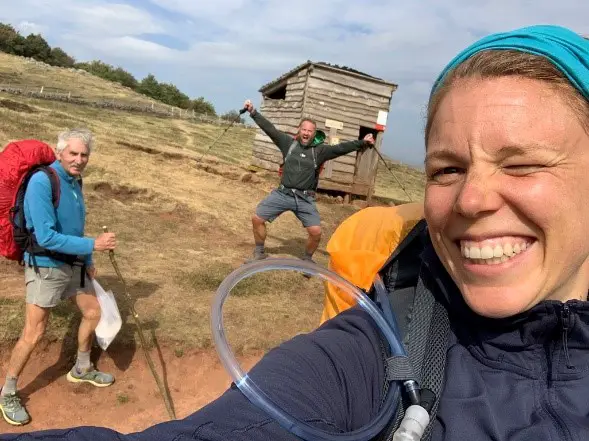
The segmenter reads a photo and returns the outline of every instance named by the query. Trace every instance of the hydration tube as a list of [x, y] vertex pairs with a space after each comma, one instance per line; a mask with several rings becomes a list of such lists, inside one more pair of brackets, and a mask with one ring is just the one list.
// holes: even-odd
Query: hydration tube
[[[360, 429], [348, 433], [329, 432], [318, 429], [288, 414], [282, 409], [263, 391], [255, 383], [242, 369], [228, 344], [224, 330], [222, 308], [232, 289], [242, 280], [257, 273], [275, 270], [291, 270], [298, 271], [310, 276], [316, 276], [342, 289], [356, 299], [358, 305], [370, 315], [388, 342], [391, 354], [395, 356], [408, 356], [398, 336], [399, 332], [394, 319], [386, 320], [375, 304], [358, 288], [335, 273], [312, 262], [289, 258], [272, 258], [246, 264], [235, 270], [224, 279], [217, 290], [212, 307], [211, 316], [211, 328], [216, 348], [222, 363], [241, 392], [255, 405], [276, 420], [281, 426], [295, 435], [307, 441], [367, 441], [377, 436], [393, 419], [400, 396], [400, 382], [391, 382], [384, 402], [378, 415], [369, 423]], [[412, 380], [404, 382], [406, 390], [417, 393], [417, 384]], [[386, 289], [378, 277], [374, 287], [382, 294]]]

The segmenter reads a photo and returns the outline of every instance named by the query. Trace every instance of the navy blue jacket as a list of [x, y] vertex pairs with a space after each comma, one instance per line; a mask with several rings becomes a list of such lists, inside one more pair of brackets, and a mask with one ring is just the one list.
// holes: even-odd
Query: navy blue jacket
[[[447, 288], [436, 294], [449, 310], [452, 327], [447, 356], [446, 380], [436, 419], [433, 424], [432, 441], [484, 440], [503, 441], [572, 440], [589, 440], [589, 303], [578, 301], [567, 302], [545, 301], [525, 313], [503, 320], [485, 319], [471, 312], [436, 258], [429, 252], [430, 272], [423, 277], [434, 277]], [[366, 313], [354, 308], [341, 314], [310, 334], [298, 336], [268, 353], [250, 373], [254, 381], [285, 409], [300, 418], [326, 430], [347, 432], [363, 426], [375, 416], [381, 403], [385, 373], [378, 333]], [[110, 440], [141, 441], [220, 440], [289, 441], [296, 439], [255, 407], [235, 388], [231, 388], [217, 400], [183, 420], [162, 423], [135, 434], [121, 435], [104, 428], [85, 427], [66, 430], [54, 430], [24, 435], [3, 435], [1, 440], [102, 441]]]

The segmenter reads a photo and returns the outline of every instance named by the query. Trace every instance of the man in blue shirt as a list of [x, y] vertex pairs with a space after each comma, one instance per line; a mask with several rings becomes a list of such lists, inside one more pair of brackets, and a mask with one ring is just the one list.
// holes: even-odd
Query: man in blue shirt
[[[86, 211], [80, 181], [82, 173], [88, 162], [92, 146], [92, 133], [82, 128], [60, 133], [55, 151], [57, 159], [50, 167], [54, 169], [59, 179], [60, 197], [57, 209], [53, 206], [51, 182], [44, 172], [34, 173], [25, 191], [24, 208], [27, 229], [33, 232], [38, 245], [50, 252], [32, 256], [29, 252], [24, 254], [25, 268], [26, 300], [25, 323], [23, 331], [11, 355], [4, 384], [0, 392], [0, 409], [5, 420], [11, 425], [22, 425], [30, 422], [30, 416], [23, 406], [17, 393], [17, 381], [37, 343], [44, 334], [51, 309], [64, 299], [72, 299], [83, 315], [78, 333], [78, 351], [76, 363], [67, 375], [68, 382], [86, 382], [98, 387], [110, 386], [114, 381], [113, 376], [96, 370], [90, 362], [90, 352], [93, 333], [99, 321], [101, 313], [91, 282], [96, 273], [92, 258], [93, 251], [113, 250], [116, 245], [115, 235], [111, 233], [100, 234], [96, 239], [84, 237], [84, 231]], [[58, 256], [69, 256], [67, 264]]]

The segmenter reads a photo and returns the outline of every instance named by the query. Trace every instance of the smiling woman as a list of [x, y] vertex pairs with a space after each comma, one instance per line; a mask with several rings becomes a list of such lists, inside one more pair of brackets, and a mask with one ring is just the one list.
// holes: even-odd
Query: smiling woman
[[[376, 272], [371, 292], [391, 324], [398, 322], [402, 340], [408, 342], [408, 357], [389, 357], [390, 351], [372, 320], [360, 307], [350, 307], [308, 335], [300, 335], [269, 352], [248, 374], [248, 381], [255, 383], [279, 407], [321, 432], [323, 440], [352, 439], [364, 427], [376, 425], [386, 411], [390, 417], [375, 440], [494, 440], [515, 441], [545, 439], [574, 440], [589, 439], [589, 301], [589, 244], [586, 227], [589, 216], [589, 42], [570, 30], [555, 26], [534, 26], [483, 38], [459, 54], [443, 71], [432, 90], [426, 129], [426, 166], [428, 179], [424, 206], [406, 213], [423, 210], [424, 218], [402, 239], [401, 228], [412, 220], [399, 207], [366, 209], [352, 215], [356, 219], [340, 229], [338, 254], [348, 253], [349, 272], [369, 272], [365, 257], [395, 248], [389, 260]], [[183, 420], [159, 424], [128, 437], [136, 441], [184, 439], [205, 440], [296, 440], [294, 424], [283, 427], [232, 386], [223, 396]], [[85, 427], [34, 434], [34, 440], [120, 440], [126, 437], [103, 428]], [[390, 407], [391, 381], [415, 380], [420, 387], [405, 390], [405, 397]]]
[[589, 243], [585, 239], [585, 219], [589, 219], [589, 187], [582, 184], [589, 168], [589, 107], [583, 95], [574, 88], [560, 71], [546, 59], [520, 52], [495, 50], [482, 52], [467, 60], [448, 76], [432, 98], [427, 136], [426, 170], [428, 177], [425, 208], [433, 244], [443, 263], [472, 309], [486, 316], [504, 317], [525, 311], [544, 299], [560, 300], [585, 299], [589, 282]]

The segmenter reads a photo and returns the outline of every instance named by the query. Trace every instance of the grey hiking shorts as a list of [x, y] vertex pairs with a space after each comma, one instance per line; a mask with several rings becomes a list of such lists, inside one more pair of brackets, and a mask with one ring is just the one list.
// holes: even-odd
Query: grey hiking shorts
[[302, 223], [305, 228], [313, 226], [320, 226], [320, 216], [314, 198], [310, 196], [297, 195], [284, 193], [279, 190], [273, 190], [268, 196], [259, 203], [256, 209], [256, 215], [261, 218], [269, 222], [273, 221], [284, 212], [288, 211], [292, 211], [295, 215]]
[[39, 267], [39, 273], [36, 273], [33, 267], [25, 266], [25, 273], [26, 295], [26, 303], [34, 304], [41, 307], [47, 308], [56, 306], [61, 301], [72, 297], [81, 292], [89, 294], [94, 294], [93, 285], [87, 275], [85, 275], [85, 287], [81, 288], [81, 267], [65, 264], [58, 267]]

